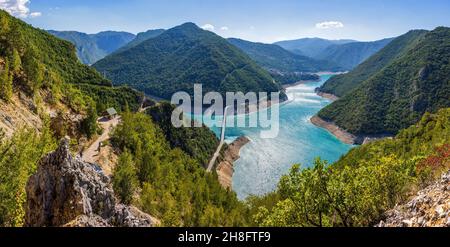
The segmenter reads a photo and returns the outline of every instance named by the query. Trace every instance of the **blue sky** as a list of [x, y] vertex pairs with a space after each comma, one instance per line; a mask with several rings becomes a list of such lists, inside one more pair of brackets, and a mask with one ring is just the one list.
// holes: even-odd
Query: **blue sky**
[[209, 29], [224, 37], [236, 37], [254, 41], [269, 42], [306, 37], [319, 37], [331, 39], [342, 39], [373, 40], [400, 35], [412, 29], [432, 29], [438, 26], [450, 26], [450, 0], [301, 0], [161, 0], [0, 0], [0, 8], [8, 8], [12, 12], [34, 26], [46, 29], [65, 30], [72, 30], [93, 33], [105, 30], [128, 31], [134, 33], [157, 28], [169, 28], [190, 21]]

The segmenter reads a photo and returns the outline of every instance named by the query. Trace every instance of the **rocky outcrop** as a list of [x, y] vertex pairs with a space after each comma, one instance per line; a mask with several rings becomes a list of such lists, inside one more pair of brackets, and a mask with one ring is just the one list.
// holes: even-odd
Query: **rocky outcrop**
[[91, 227], [106, 226], [137, 227], [145, 227], [154, 225], [156, 221], [150, 216], [141, 212], [135, 208], [117, 203], [109, 178], [103, 174], [101, 170], [90, 164], [83, 162], [79, 159], [71, 155], [69, 148], [69, 139], [64, 139], [57, 150], [49, 154], [40, 161], [37, 172], [29, 180], [26, 187], [27, 197], [26, 207], [25, 225], [34, 227], [49, 226], [87, 226]]
[[400, 205], [391, 210], [386, 213], [386, 219], [378, 224], [379, 227], [450, 227], [450, 171], [443, 175], [441, 179], [434, 184], [421, 191], [410, 201], [404, 205]]
[[227, 149], [225, 151], [223, 159], [217, 167], [216, 171], [218, 175], [218, 179], [223, 188], [232, 190], [232, 179], [234, 172], [234, 162], [240, 158], [240, 149], [250, 141], [247, 137], [243, 136], [235, 140], [232, 144], [228, 145]]

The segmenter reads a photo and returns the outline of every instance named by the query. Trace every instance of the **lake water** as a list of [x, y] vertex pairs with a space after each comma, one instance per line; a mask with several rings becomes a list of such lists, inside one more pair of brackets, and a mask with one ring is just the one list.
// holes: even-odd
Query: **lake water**
[[[233, 178], [233, 189], [241, 200], [250, 195], [263, 195], [276, 189], [279, 179], [284, 175], [288, 173], [293, 164], [300, 164], [304, 167], [311, 166], [315, 158], [319, 157], [330, 162], [334, 162], [353, 147], [343, 143], [325, 130], [314, 126], [309, 119], [331, 102], [315, 94], [314, 90], [331, 77], [331, 75], [323, 75], [320, 82], [311, 82], [288, 88], [286, 92], [290, 101], [280, 107], [280, 129], [278, 137], [271, 139], [264, 139], [260, 137], [261, 128], [227, 128], [226, 133], [227, 142], [231, 142], [238, 137], [244, 135], [252, 141], [241, 149], [241, 158], [234, 164], [235, 172]], [[210, 127], [219, 137], [221, 128]]]

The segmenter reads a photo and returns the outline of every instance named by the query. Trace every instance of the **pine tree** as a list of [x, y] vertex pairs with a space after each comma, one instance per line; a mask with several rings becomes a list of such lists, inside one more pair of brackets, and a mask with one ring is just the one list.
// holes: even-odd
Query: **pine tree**
[[22, 69], [22, 63], [19, 52], [15, 49], [13, 49], [12, 57], [11, 68], [11, 73], [12, 73], [17, 76], [20, 72]]
[[9, 102], [12, 96], [12, 85], [13, 77], [10, 73], [9, 66], [9, 61], [7, 60], [6, 59], [5, 64], [3, 69], [0, 73], [0, 98], [8, 102]]
[[82, 128], [84, 133], [89, 138], [90, 138], [96, 133], [98, 128], [97, 123], [98, 116], [96, 108], [93, 102], [88, 106], [87, 111], [87, 117], [83, 120], [82, 124]]

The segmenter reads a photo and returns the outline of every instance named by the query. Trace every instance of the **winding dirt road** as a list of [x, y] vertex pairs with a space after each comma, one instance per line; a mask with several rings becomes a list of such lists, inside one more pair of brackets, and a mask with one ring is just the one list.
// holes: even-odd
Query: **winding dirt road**
[[99, 118], [98, 122], [103, 131], [102, 135], [99, 136], [96, 141], [93, 142], [83, 153], [82, 157], [83, 161], [94, 164], [98, 163], [99, 153], [98, 149], [100, 144], [101, 143], [110, 139], [110, 135], [112, 130], [120, 123], [120, 117], [116, 117], [116, 118], [110, 120], [105, 118]]

